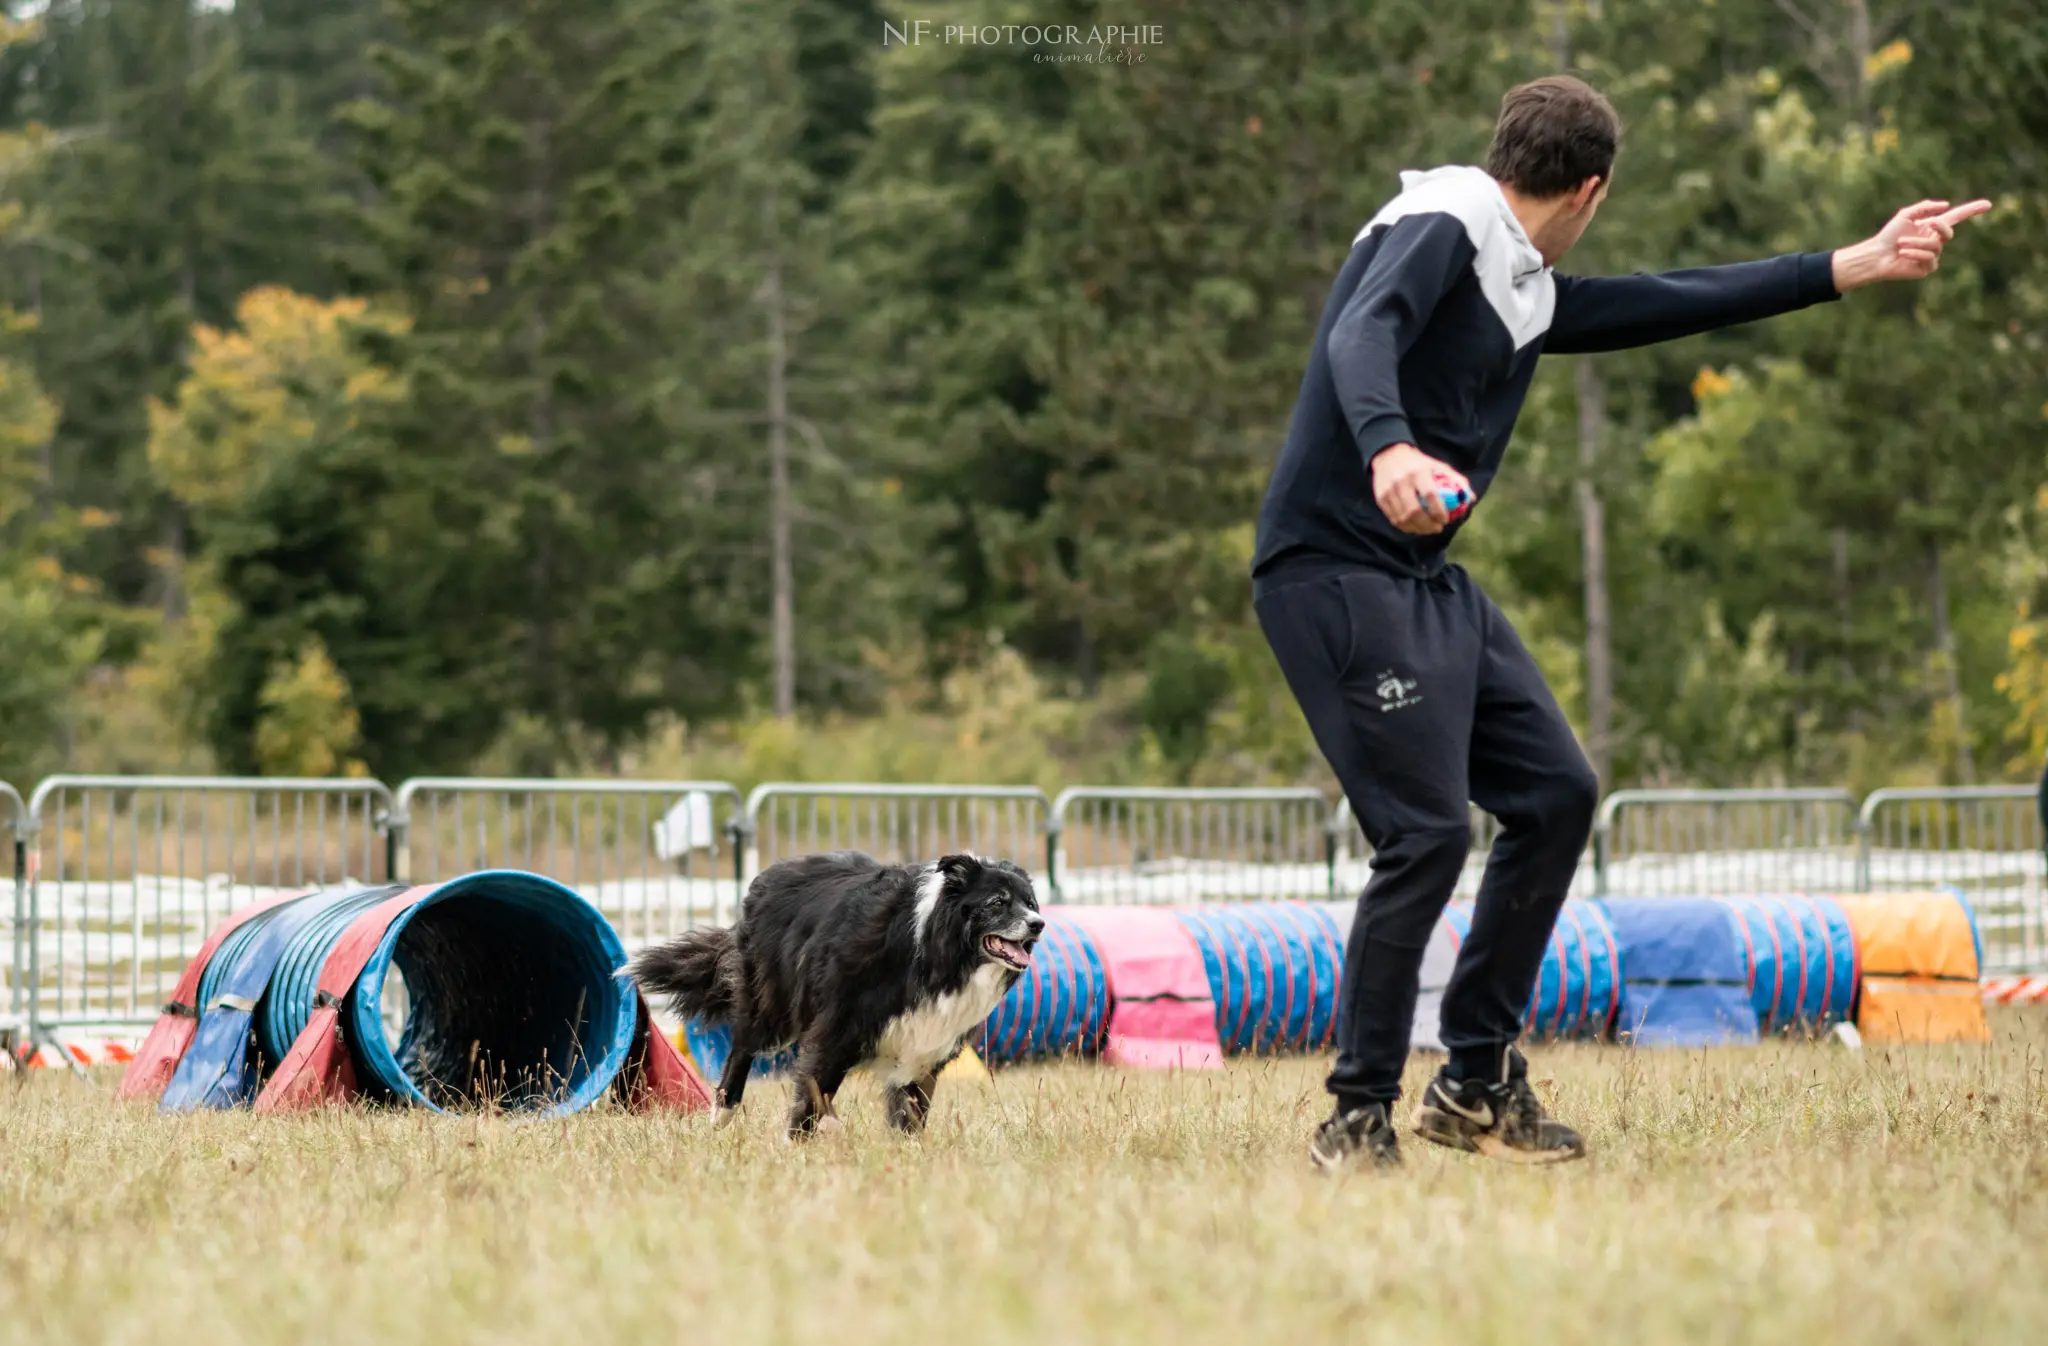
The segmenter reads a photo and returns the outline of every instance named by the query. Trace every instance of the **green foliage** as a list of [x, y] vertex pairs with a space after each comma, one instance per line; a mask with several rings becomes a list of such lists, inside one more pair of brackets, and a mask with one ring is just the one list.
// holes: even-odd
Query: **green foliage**
[[1170, 632], [1154, 642], [1148, 659], [1146, 682], [1138, 707], [1140, 720], [1175, 775], [1185, 781], [1207, 749], [1211, 720], [1232, 688], [1232, 674], [1227, 664], [1185, 636]]
[[[2029, 0], [1870, 5], [1869, 51], [1841, 7], [1730, 0], [1710, 4], [1210, 3], [978, 0], [886, 6], [891, 24], [931, 23], [924, 43], [883, 46], [883, 9], [865, 0], [54, 0], [0, 43], [0, 307], [33, 316], [0, 335], [0, 772], [200, 760], [235, 770], [684, 769], [759, 775], [1324, 781], [1324, 769], [1248, 610], [1249, 529], [1331, 274], [1402, 168], [1479, 160], [1499, 89], [1552, 66], [1558, 41], [1629, 122], [1614, 192], [1568, 270], [1585, 273], [1698, 265], [1852, 242], [1918, 196], [1995, 197], [1928, 284], [1888, 287], [1769, 324], [1596, 359], [1605, 405], [1588, 469], [1573, 361], [1544, 363], [1510, 456], [1457, 552], [1517, 625], [1576, 722], [1590, 693], [1581, 492], [1589, 472], [1604, 505], [1617, 783], [1976, 779], [2035, 770], [2048, 742], [2038, 490], [2048, 469], [2048, 32]], [[772, 407], [779, 386], [786, 433], [799, 718], [768, 722]], [[938, 40], [947, 24], [1163, 24], [1164, 40], [1115, 65], [1049, 62], [1047, 49]]]
[[257, 763], [264, 774], [296, 777], [365, 776], [369, 772], [354, 755], [360, 744], [360, 722], [351, 701], [348, 684], [316, 637], [310, 638], [295, 657], [275, 664], [258, 695], [262, 713], [255, 728], [254, 747]]

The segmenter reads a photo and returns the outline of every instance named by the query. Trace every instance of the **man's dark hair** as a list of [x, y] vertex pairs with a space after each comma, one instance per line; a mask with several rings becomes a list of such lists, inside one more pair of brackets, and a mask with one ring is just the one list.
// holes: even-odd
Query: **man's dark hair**
[[1574, 190], [1590, 177], [1610, 177], [1621, 136], [1621, 120], [1607, 99], [1580, 79], [1561, 75], [1542, 78], [1514, 87], [1503, 98], [1494, 136], [1486, 161], [1486, 170], [1495, 179], [1525, 195], [1538, 198], [1554, 197]]

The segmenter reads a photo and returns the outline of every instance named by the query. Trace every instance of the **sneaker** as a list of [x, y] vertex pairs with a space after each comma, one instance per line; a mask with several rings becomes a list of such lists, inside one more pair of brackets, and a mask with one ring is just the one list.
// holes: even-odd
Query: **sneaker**
[[1400, 1165], [1397, 1134], [1386, 1102], [1374, 1102], [1347, 1110], [1341, 1108], [1318, 1126], [1309, 1146], [1309, 1158], [1320, 1170], [1335, 1171], [1359, 1156], [1367, 1157], [1375, 1167], [1386, 1168]]
[[1414, 1119], [1416, 1133], [1432, 1143], [1524, 1164], [1544, 1164], [1583, 1158], [1585, 1142], [1574, 1129], [1550, 1116], [1527, 1081], [1526, 1062], [1518, 1051], [1510, 1050], [1507, 1081], [1453, 1080], [1441, 1068], [1419, 1101]]

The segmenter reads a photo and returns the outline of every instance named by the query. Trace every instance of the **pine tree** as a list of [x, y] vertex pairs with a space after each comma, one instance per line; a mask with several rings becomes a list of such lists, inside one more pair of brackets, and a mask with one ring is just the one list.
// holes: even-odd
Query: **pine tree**
[[[386, 266], [382, 278], [414, 320], [386, 352], [409, 392], [390, 429], [438, 528], [458, 542], [466, 617], [452, 645], [472, 666], [470, 685], [495, 689], [463, 732], [446, 737], [446, 760], [464, 760], [507, 713], [526, 713], [551, 729], [566, 756], [579, 729], [616, 743], [636, 732], [657, 706], [692, 712], [729, 703], [743, 631], [726, 596], [742, 566], [721, 545], [723, 464], [689, 454], [667, 420], [671, 386], [696, 374], [673, 359], [679, 329], [696, 316], [669, 306], [665, 277], [682, 245], [683, 183], [698, 107], [675, 85], [699, 38], [675, 6], [634, 0], [485, 4], [470, 0], [404, 0], [392, 9], [404, 46], [381, 49], [380, 68], [390, 102], [356, 109], [363, 167], [380, 199], [369, 220]], [[414, 638], [430, 643], [450, 636], [423, 629]]]

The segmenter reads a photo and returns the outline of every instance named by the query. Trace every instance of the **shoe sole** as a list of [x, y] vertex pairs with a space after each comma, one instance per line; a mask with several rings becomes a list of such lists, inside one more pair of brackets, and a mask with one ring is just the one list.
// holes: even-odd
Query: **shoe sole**
[[1584, 1147], [1560, 1150], [1529, 1150], [1511, 1146], [1489, 1131], [1475, 1130], [1466, 1120], [1444, 1110], [1421, 1104], [1416, 1110], [1412, 1127], [1419, 1137], [1434, 1144], [1462, 1152], [1478, 1154], [1498, 1161], [1527, 1166], [1549, 1165], [1581, 1159], [1586, 1155]]

